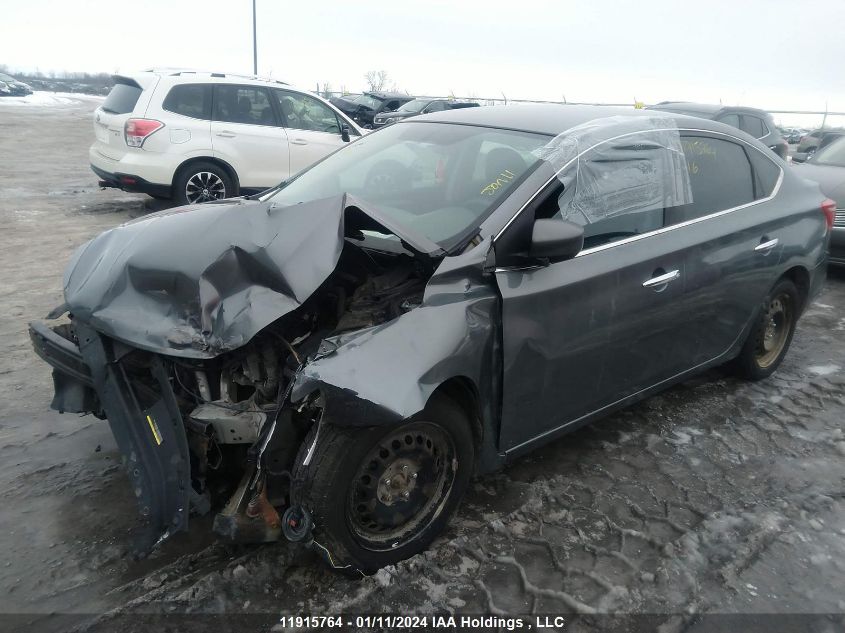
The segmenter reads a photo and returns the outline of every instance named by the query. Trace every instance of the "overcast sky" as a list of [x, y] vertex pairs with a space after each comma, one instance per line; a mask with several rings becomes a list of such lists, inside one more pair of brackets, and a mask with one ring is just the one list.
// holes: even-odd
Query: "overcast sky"
[[[397, 88], [418, 94], [493, 97], [579, 101], [627, 102], [678, 99], [749, 105], [774, 109], [845, 109], [845, 42], [840, 33], [845, 20], [845, 0], [711, 0], [693, 3], [682, 0], [563, 0], [544, 2], [532, 0], [373, 0], [369, 2], [322, 0], [257, 0], [259, 73], [311, 89], [328, 81], [334, 89], [361, 90], [366, 70], [386, 70]], [[154, 66], [185, 67], [248, 73], [252, 70], [252, 0], [3, 0], [0, 62], [19, 69], [122, 72]]]

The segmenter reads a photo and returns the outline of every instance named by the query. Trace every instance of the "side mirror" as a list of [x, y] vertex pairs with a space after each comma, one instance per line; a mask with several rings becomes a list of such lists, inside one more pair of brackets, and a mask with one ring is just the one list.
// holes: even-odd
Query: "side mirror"
[[797, 152], [792, 155], [792, 161], [796, 163], [803, 163], [807, 161], [810, 156], [807, 152]]
[[529, 251], [531, 257], [548, 259], [552, 261], [560, 261], [573, 258], [583, 249], [584, 231], [582, 226], [569, 222], [557, 219], [539, 219], [534, 222], [532, 233], [531, 245]]
[[340, 133], [342, 141], [346, 142], [350, 142], [350, 129], [348, 124], [342, 124]]

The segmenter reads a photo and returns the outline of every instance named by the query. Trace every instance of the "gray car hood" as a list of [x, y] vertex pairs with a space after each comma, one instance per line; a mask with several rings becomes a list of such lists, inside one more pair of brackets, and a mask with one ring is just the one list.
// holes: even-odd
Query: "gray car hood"
[[334, 270], [347, 237], [360, 236], [360, 230], [372, 229], [397, 235], [406, 249], [423, 258], [443, 255], [436, 243], [408, 232], [362, 201], [345, 195], [284, 207], [269, 201], [238, 199], [161, 211], [102, 233], [77, 251], [64, 273], [65, 304], [72, 315], [105, 334], [140, 348], [179, 357], [209, 358], [242, 346], [269, 324], [300, 306]]

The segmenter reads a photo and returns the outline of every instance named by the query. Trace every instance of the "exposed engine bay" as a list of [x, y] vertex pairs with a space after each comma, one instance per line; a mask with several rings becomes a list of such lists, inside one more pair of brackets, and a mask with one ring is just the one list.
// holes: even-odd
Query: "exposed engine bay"
[[[251, 541], [273, 540], [279, 536], [280, 523], [273, 508], [288, 507], [291, 465], [308, 431], [320, 419], [319, 399], [287, 407], [287, 394], [297, 371], [315, 354], [326, 337], [377, 325], [393, 319], [420, 305], [428, 274], [419, 262], [406, 255], [387, 255], [350, 246], [344, 250], [337, 269], [301, 308], [270, 325], [243, 348], [209, 361], [173, 361], [174, 390], [185, 422], [191, 457], [191, 486], [214, 507], [231, 491], [232, 469], [245, 469], [240, 485], [250, 498], [240, 495], [215, 521], [215, 530], [230, 538]], [[226, 477], [214, 476], [222, 471]]]

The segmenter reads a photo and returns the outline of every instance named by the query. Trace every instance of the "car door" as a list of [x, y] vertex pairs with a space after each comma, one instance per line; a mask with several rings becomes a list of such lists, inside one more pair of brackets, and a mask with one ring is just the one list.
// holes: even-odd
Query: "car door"
[[290, 176], [290, 161], [287, 132], [279, 124], [267, 89], [259, 86], [227, 84], [215, 84], [212, 110], [211, 139], [214, 156], [229, 163], [235, 170], [242, 188], [262, 188], [274, 186]]
[[[555, 189], [538, 207], [524, 209], [530, 219], [512, 223], [496, 240], [496, 279], [502, 300], [503, 393], [500, 443], [505, 450], [513, 450], [534, 439], [568, 425], [684, 371], [691, 362], [691, 337], [686, 321], [688, 311], [684, 299], [686, 252], [664, 233], [664, 202], [647, 192], [657, 168], [653, 151], [624, 141], [613, 141], [579, 156], [577, 172], [564, 174], [562, 196]], [[542, 265], [499, 265], [501, 256], [518, 247], [520, 239], [508, 234], [525, 230], [526, 221], [549, 216], [585, 225], [585, 248], [574, 259]]]
[[290, 167], [291, 175], [295, 175], [332, 152], [346, 144], [341, 135], [341, 127], [344, 123], [332, 109], [322, 102], [306, 94], [282, 89], [274, 89], [273, 93], [278, 105], [280, 116], [288, 134], [290, 147]]
[[764, 152], [737, 139], [696, 132], [682, 132], [682, 139], [689, 172], [693, 200], [690, 204], [666, 210], [666, 225], [679, 227], [676, 238], [689, 249], [685, 264], [687, 301], [690, 307], [689, 328], [696, 335], [694, 364], [698, 365], [719, 358], [735, 344], [771, 285], [782, 251], [781, 239], [788, 220], [772, 213], [767, 203], [781, 176], [781, 168]]

